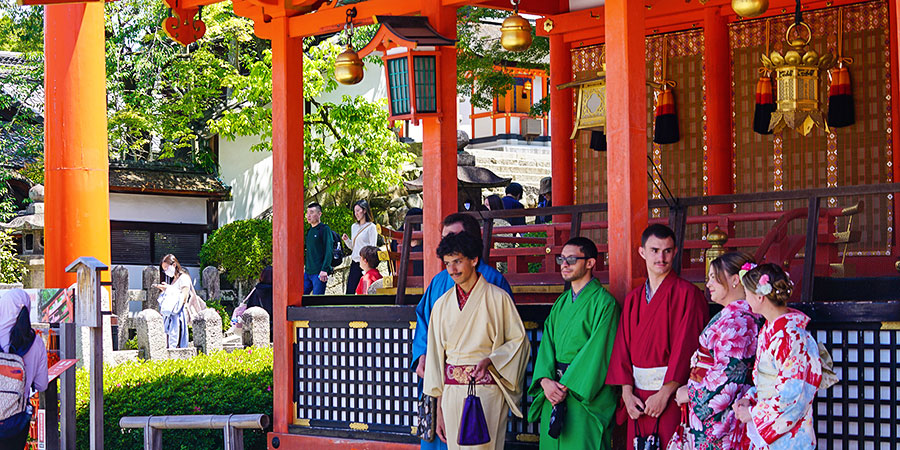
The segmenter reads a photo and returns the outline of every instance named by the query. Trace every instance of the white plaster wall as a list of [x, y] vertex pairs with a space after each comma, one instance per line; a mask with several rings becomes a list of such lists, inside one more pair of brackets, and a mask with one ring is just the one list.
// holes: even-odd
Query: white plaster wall
[[259, 142], [259, 137], [240, 137], [233, 141], [222, 139], [219, 144], [220, 176], [225, 184], [232, 187], [232, 200], [219, 203], [218, 226], [222, 226], [233, 221], [254, 218], [272, 206], [272, 153], [268, 151], [261, 151], [255, 152], [250, 150], [251, 146]]
[[110, 220], [172, 223], [201, 224], [205, 225], [207, 221], [207, 199], [198, 197], [183, 197], [156, 195], [110, 193]]

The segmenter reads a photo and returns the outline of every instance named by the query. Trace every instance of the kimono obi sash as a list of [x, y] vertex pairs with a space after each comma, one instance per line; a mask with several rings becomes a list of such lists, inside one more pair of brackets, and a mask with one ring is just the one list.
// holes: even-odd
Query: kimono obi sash
[[657, 391], [661, 389], [668, 369], [669, 367], [665, 366], [650, 368], [641, 368], [633, 365], [633, 370], [634, 386], [638, 389], [648, 391]]
[[755, 382], [757, 389], [757, 395], [759, 400], [766, 400], [778, 394], [776, 389], [778, 369], [777, 369], [768, 355], [761, 355], [757, 368]]
[[[471, 378], [473, 378], [473, 374], [476, 366], [472, 365], [460, 365], [460, 366], [448, 364], [445, 367], [445, 385], [468, 385]], [[496, 384], [496, 382], [491, 374], [487, 372], [484, 377], [475, 380], [475, 384], [482, 385], [487, 385]]]
[[691, 381], [701, 382], [705, 377], [708, 370], [712, 368], [714, 361], [714, 359], [709, 350], [701, 346], [698, 349], [693, 356], [692, 361], [692, 368], [690, 376]]

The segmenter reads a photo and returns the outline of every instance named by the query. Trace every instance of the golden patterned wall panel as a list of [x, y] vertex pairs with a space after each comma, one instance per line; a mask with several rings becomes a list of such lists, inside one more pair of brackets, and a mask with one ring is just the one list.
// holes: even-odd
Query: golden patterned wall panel
[[[891, 137], [890, 116], [890, 51], [888, 11], [886, 1], [880, 0], [844, 7], [844, 31], [843, 54], [856, 60], [850, 67], [857, 122], [850, 127], [830, 130], [816, 129], [805, 138], [792, 131], [770, 136], [756, 135], [751, 129], [759, 54], [764, 51], [765, 20], [741, 21], [730, 25], [734, 78], [735, 189], [739, 193], [890, 182]], [[887, 197], [867, 197], [865, 210], [853, 222], [863, 230], [863, 241], [850, 247], [855, 252], [877, 253], [886, 251], [892, 239], [888, 226], [893, 216], [892, 205]], [[838, 10], [833, 8], [803, 13], [813, 32], [812, 48], [837, 52]], [[788, 14], [771, 19], [771, 50], [784, 51], [783, 35], [794, 18]], [[786, 209], [805, 206], [805, 202], [789, 202], [784, 205], [761, 205], [740, 207], [740, 213], [776, 207]], [[766, 232], [767, 224], [737, 228], [738, 236]], [[828, 199], [822, 206], [845, 206], [854, 203], [856, 199]], [[823, 75], [820, 86], [820, 100], [827, 105], [828, 79]], [[798, 222], [792, 232], [803, 233], [805, 225]]]

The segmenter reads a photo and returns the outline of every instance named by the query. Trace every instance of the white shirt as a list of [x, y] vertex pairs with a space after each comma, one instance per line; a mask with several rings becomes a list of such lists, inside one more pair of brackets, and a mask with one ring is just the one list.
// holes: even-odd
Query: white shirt
[[361, 225], [357, 223], [352, 224], [351, 229], [351, 239], [349, 243], [345, 242], [352, 249], [351, 258], [353, 262], [360, 262], [360, 251], [364, 246], [377, 246], [377, 234], [376, 225], [371, 222], [367, 222]]

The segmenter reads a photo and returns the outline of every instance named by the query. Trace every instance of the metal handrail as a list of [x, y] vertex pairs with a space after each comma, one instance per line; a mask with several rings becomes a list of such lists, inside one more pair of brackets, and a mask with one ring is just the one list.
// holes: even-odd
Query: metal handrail
[[165, 416], [125, 416], [120, 419], [119, 424], [121, 428], [144, 428], [144, 450], [162, 450], [162, 430], [170, 429], [213, 429], [222, 428], [224, 433], [224, 450], [243, 450], [243, 429], [265, 429], [270, 423], [269, 417], [264, 414], [233, 414], [229, 415], [187, 415]]

